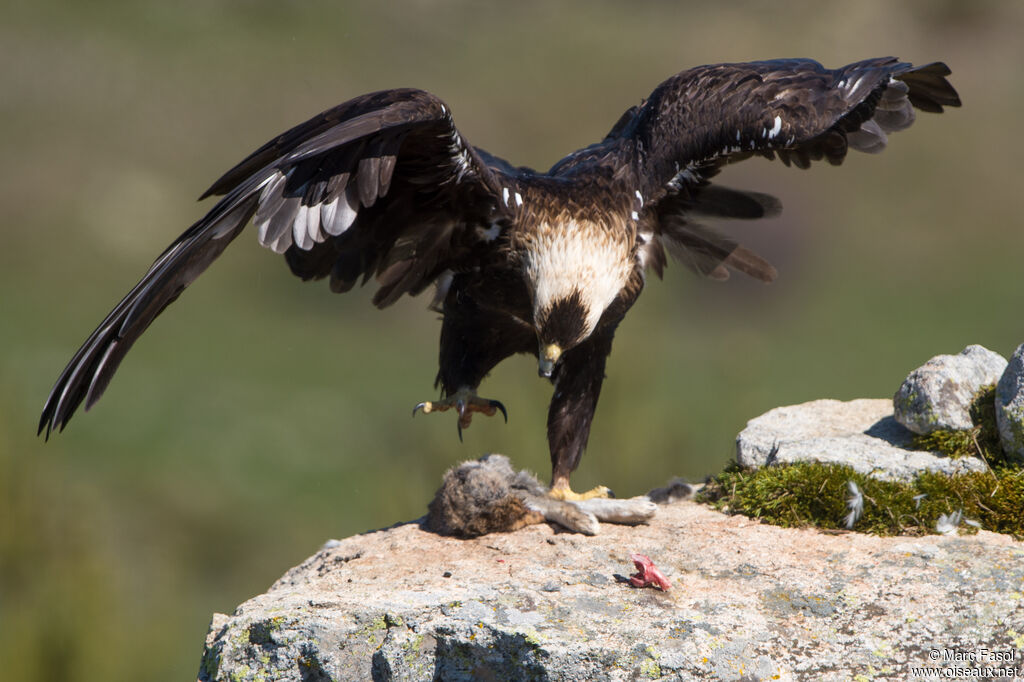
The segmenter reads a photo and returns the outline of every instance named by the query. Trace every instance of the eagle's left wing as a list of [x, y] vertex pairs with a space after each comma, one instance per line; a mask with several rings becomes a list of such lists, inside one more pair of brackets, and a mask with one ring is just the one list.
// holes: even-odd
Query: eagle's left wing
[[758, 155], [806, 169], [816, 159], [839, 165], [850, 148], [866, 152], [882, 151], [889, 133], [904, 129], [914, 121], [914, 108], [940, 113], [944, 106], [959, 106], [960, 98], [945, 78], [951, 71], [941, 62], [918, 67], [889, 57], [867, 60], [830, 71], [813, 60], [798, 59], [704, 66], [680, 73], [661, 84], [643, 104], [624, 114], [609, 136], [633, 144], [639, 183], [638, 203], [651, 230], [643, 247], [646, 264], [659, 271], [665, 260], [661, 245], [699, 273], [724, 279], [727, 265], [764, 281], [774, 278], [775, 270], [755, 254], [694, 221], [695, 217], [757, 218], [777, 212], [778, 204], [763, 195], [711, 187], [708, 181], [723, 165]]
[[268, 142], [220, 178], [203, 196], [224, 195], [207, 214], [183, 233], [164, 252], [75, 353], [50, 392], [39, 422], [39, 432], [63, 428], [83, 400], [87, 409], [102, 395], [123, 357], [152, 321], [190, 285], [252, 220], [261, 244], [285, 256], [294, 272], [307, 279], [330, 276], [333, 290], [345, 291], [361, 278], [375, 277], [380, 285], [374, 303], [384, 307], [405, 293], [418, 293], [448, 268], [457, 270], [495, 238], [506, 213], [491, 161], [461, 138], [444, 103], [421, 89], [385, 90], [357, 97], [320, 114]]

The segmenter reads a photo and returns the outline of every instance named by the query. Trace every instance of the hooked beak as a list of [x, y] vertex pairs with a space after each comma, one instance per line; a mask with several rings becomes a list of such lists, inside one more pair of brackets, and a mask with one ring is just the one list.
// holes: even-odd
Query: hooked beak
[[538, 373], [541, 377], [550, 378], [553, 372], [554, 368], [562, 353], [562, 349], [556, 344], [548, 344], [541, 349], [539, 358]]

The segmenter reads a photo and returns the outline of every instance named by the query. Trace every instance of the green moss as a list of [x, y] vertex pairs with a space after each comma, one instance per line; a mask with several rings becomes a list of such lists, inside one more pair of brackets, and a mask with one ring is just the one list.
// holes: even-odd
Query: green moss
[[990, 385], [981, 388], [972, 399], [970, 414], [974, 426], [970, 429], [962, 430], [938, 430], [928, 434], [915, 436], [913, 443], [915, 448], [940, 452], [950, 457], [980, 457], [993, 466], [1004, 464], [1019, 464], [1015, 460], [1006, 456], [1001, 447], [995, 412], [995, 385]]
[[[935, 472], [922, 472], [911, 482], [880, 481], [858, 473], [848, 466], [807, 462], [745, 470], [734, 463], [708, 484], [701, 497], [716, 507], [760, 519], [773, 524], [789, 527], [813, 526], [834, 529], [843, 528], [848, 509], [849, 481], [855, 483], [863, 495], [863, 513], [853, 526], [854, 530], [882, 535], [934, 533], [939, 516], [961, 511], [964, 518], [978, 521], [983, 529], [1024, 537], [1024, 469], [1018, 459], [1006, 455], [1002, 450], [995, 418], [995, 386], [985, 386], [974, 396], [970, 410], [974, 427], [962, 431], [942, 430], [914, 438], [914, 447], [940, 452], [950, 457], [980, 457], [988, 463], [989, 471], [951, 476]], [[969, 525], [961, 529], [973, 533]]]
[[978, 449], [975, 445], [973, 435], [975, 430], [948, 430], [944, 429], [921, 435], [915, 435], [913, 441], [914, 449], [934, 451], [953, 458], [976, 456]]
[[[845, 512], [845, 498], [846, 480], [853, 471], [847, 467], [828, 467], [823, 465], [800, 463], [788, 466], [774, 466], [751, 470], [746, 470], [732, 462], [719, 476], [711, 481], [701, 493], [701, 497], [721, 509], [763, 519], [776, 525], [795, 527], [826, 524], [828, 519], [835, 519], [834, 523], [822, 527], [836, 527]], [[836, 495], [820, 494], [835, 489]]]
[[[989, 472], [975, 472], [954, 476], [931, 472], [920, 473], [911, 483], [877, 480], [856, 472], [849, 466], [802, 462], [789, 465], [745, 470], [733, 464], [707, 485], [700, 497], [718, 508], [760, 519], [773, 524], [788, 527], [813, 526], [830, 529], [843, 529], [849, 495], [848, 480], [856, 483], [864, 498], [863, 514], [853, 525], [854, 530], [882, 535], [934, 533], [939, 516], [962, 510], [964, 518], [978, 521], [983, 529], [1024, 537], [1024, 469], [999, 465]], [[970, 526], [961, 526], [964, 532], [974, 532]]]

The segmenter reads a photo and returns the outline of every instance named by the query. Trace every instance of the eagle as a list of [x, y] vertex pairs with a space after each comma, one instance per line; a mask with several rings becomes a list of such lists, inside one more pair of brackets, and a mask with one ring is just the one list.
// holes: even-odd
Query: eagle
[[552, 469], [550, 495], [563, 501], [610, 494], [605, 487], [575, 494], [568, 481], [585, 451], [616, 329], [643, 289], [649, 271], [661, 278], [668, 254], [702, 276], [724, 281], [732, 270], [768, 283], [777, 271], [760, 256], [701, 221], [712, 219], [755, 219], [779, 213], [779, 201], [768, 195], [718, 186], [710, 181], [726, 164], [762, 156], [804, 169], [819, 159], [838, 166], [850, 149], [873, 154], [885, 148], [889, 135], [913, 124], [916, 109], [938, 113], [961, 102], [941, 61], [917, 66], [889, 57], [861, 61], [833, 70], [807, 58], [699, 66], [670, 77], [637, 105], [628, 109], [600, 142], [569, 154], [544, 172], [516, 166], [469, 143], [456, 127], [449, 107], [435, 95], [419, 89], [391, 89], [356, 97], [319, 114], [267, 142], [223, 175], [200, 197], [221, 196], [205, 215], [177, 237], [76, 352], [53, 386], [41, 415], [38, 433], [62, 430], [82, 402], [87, 410], [101, 397], [126, 353], [154, 320], [252, 222], [260, 244], [284, 256], [292, 272], [304, 280], [327, 279], [332, 292], [342, 293], [373, 278], [378, 286], [372, 300], [379, 309], [433, 287], [432, 307], [442, 314], [436, 400], [421, 402], [412, 412], [456, 411], [460, 438], [475, 414], [508, 416], [502, 403], [477, 395], [481, 382], [500, 361], [519, 352], [536, 355], [539, 375], [554, 384], [546, 426]]

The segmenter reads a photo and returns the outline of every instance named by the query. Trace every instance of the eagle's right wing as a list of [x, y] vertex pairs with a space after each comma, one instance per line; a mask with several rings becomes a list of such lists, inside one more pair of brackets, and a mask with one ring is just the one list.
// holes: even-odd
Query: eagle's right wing
[[777, 211], [777, 205], [763, 195], [709, 187], [709, 180], [723, 165], [758, 155], [806, 169], [813, 160], [825, 159], [834, 165], [842, 162], [849, 148], [867, 152], [882, 151], [889, 133], [904, 129], [914, 121], [914, 108], [940, 113], [944, 106], [960, 106], [960, 99], [945, 77], [951, 72], [940, 62], [917, 67], [890, 57], [859, 62], [832, 71], [812, 60], [798, 59], [704, 66], [679, 73], [658, 86], [644, 103], [624, 115], [609, 136], [633, 143], [639, 176], [638, 200], [652, 229], [644, 258], [657, 269], [664, 261], [662, 245], [700, 273], [717, 277], [727, 276], [726, 265], [763, 280], [774, 278], [774, 269], [757, 256], [693, 220], [700, 215], [755, 218]]
[[251, 219], [256, 224], [260, 243], [285, 256], [295, 273], [305, 278], [331, 277], [332, 290], [345, 291], [361, 278], [376, 277], [380, 287], [373, 301], [386, 306], [406, 292], [418, 293], [446, 270], [459, 268], [488, 248], [507, 218], [495, 172], [477, 150], [463, 141], [446, 106], [429, 92], [407, 89], [383, 91], [358, 97], [322, 113], [270, 141], [221, 177], [203, 196], [224, 195], [207, 214], [172, 243], [73, 356], [52, 389], [41, 416], [39, 432], [63, 428], [84, 399], [86, 410], [101, 396], [125, 354], [155, 318], [220, 255]]

